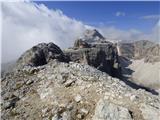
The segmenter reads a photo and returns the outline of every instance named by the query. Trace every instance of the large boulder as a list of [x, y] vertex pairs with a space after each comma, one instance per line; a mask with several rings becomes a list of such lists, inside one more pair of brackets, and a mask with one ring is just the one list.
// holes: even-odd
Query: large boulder
[[17, 63], [17, 67], [20, 67], [25, 65], [38, 66], [44, 65], [48, 63], [50, 60], [55, 59], [56, 59], [62, 62], [66, 61], [66, 59], [62, 51], [58, 46], [53, 43], [47, 43], [49, 44], [43, 43], [41, 43], [37, 45], [28, 50], [18, 59]]
[[108, 101], [101, 99], [100, 99], [96, 106], [95, 111], [95, 113], [93, 117], [93, 120], [133, 120], [130, 114], [128, 109], [121, 106], [116, 105]]

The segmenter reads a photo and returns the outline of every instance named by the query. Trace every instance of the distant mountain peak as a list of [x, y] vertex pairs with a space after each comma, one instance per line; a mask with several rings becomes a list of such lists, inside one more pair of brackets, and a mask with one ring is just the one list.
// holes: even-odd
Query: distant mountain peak
[[102, 41], [106, 40], [105, 39], [101, 33], [99, 33], [99, 31], [95, 29], [87, 29], [84, 33], [84, 35], [82, 37], [83, 40], [90, 43], [95, 42]]

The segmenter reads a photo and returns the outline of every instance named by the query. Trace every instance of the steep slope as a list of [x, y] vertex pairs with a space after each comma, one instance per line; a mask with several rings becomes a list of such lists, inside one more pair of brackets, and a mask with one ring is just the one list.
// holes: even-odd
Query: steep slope
[[95, 29], [91, 30], [89, 29], [85, 31], [84, 34], [81, 39], [89, 43], [92, 43], [100, 41], [104, 41], [106, 39]]
[[[160, 51], [160, 45], [147, 40], [141, 40], [139, 41], [124, 43], [123, 42], [119, 43], [119, 46], [121, 53], [122, 56], [132, 59], [139, 59], [146, 58], [146, 60], [148, 56], [153, 56], [151, 57], [150, 57], [152, 60], [150, 60], [154, 62], [154, 59], [152, 59], [152, 58], [156, 56], [157, 59], [155, 59], [156, 62], [158, 58], [159, 59], [160, 54], [159, 49]], [[149, 60], [148, 61], [149, 63]]]
[[149, 62], [144, 62], [143, 58], [142, 60], [136, 60], [132, 61], [132, 63], [133, 64], [129, 65], [130, 70], [131, 69], [136, 71], [132, 73], [131, 79], [133, 80], [138, 84], [154, 89], [158, 89], [156, 90], [160, 89], [160, 62], [151, 63]]
[[158, 120], [159, 116], [159, 110], [160, 102], [158, 96], [153, 95], [141, 89], [137, 90], [131, 88], [118, 79], [110, 77], [107, 74], [87, 65], [70, 62], [71, 63], [64, 63], [54, 60], [43, 66], [38, 67], [34, 67], [28, 66], [18, 70], [12, 72], [2, 79], [2, 98], [3, 102], [2, 107], [2, 120], [19, 120], [26, 119], [33, 120], [31, 119], [40, 120], [48, 119], [57, 120], [81, 120], [79, 119], [90, 120], [125, 120], [123, 119], [132, 120]]
[[[160, 71], [160, 67], [159, 69], [160, 61], [160, 45], [146, 40], [141, 40], [143, 41], [139, 41], [128, 43], [120, 43], [119, 47], [121, 55], [120, 60], [122, 67], [122, 72], [123, 76], [127, 77], [127, 79], [136, 83], [143, 86], [158, 90], [160, 89], [160, 75], [159, 77]], [[123, 59], [126, 58], [128, 59]]]

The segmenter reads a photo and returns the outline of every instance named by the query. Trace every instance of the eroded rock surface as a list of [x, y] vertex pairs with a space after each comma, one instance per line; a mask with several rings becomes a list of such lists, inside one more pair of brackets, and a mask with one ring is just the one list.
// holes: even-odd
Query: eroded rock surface
[[48, 63], [50, 60], [57, 59], [60, 61], [66, 61], [65, 55], [64, 57], [62, 50], [59, 47], [53, 43], [47, 43], [49, 44], [43, 43], [41, 43], [33, 47], [27, 51], [21, 56], [17, 62], [17, 67], [21, 67], [25, 65], [38, 66], [44, 65]]
[[138, 41], [125, 43], [119, 43], [119, 46], [121, 53], [122, 56], [132, 59], [144, 59], [145, 62], [152, 62], [150, 63], [159, 62], [160, 60], [160, 45], [147, 40], [142, 40]]
[[[54, 60], [43, 66], [35, 67], [27, 66], [31, 69], [25, 67], [17, 71], [16, 70], [12, 72], [5, 76], [2, 80], [2, 120], [20, 120], [24, 119], [35, 120], [46, 120], [50, 119], [57, 120], [81, 120], [79, 119], [89, 120], [93, 119], [94, 120], [112, 120], [126, 119], [141, 120], [148, 120], [153, 116], [154, 120], [159, 120], [159, 106], [160, 104], [159, 97], [140, 89], [138, 90], [133, 89], [128, 86], [123, 82], [116, 78], [114, 78], [88, 65], [76, 63], [72, 62], [68, 63], [59, 62], [58, 60]], [[66, 83], [68, 84], [66, 87]], [[31, 72], [29, 71], [34, 70]]]
[[120, 77], [120, 72], [121, 72], [120, 68], [120, 64], [119, 64], [117, 48], [116, 44], [114, 44], [110, 42], [105, 40], [105, 39], [98, 31], [94, 30], [90, 31], [88, 29], [84, 35], [84, 36], [76, 41], [72, 49], [71, 48], [64, 51], [64, 53], [71, 61], [80, 63], [84, 63], [92, 66], [102, 71], [107, 73], [112, 76], [119, 77]]
[[95, 110], [95, 116], [94, 114], [93, 120], [132, 120], [131, 116], [127, 108], [124, 108], [124, 107], [113, 104], [112, 103], [107, 101], [107, 100], [100, 99], [97, 104]]

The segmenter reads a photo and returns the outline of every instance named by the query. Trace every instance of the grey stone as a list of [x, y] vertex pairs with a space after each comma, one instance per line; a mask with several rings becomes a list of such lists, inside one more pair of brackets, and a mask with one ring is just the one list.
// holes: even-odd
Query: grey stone
[[132, 120], [131, 116], [127, 108], [122, 107], [114, 104], [110, 102], [103, 99], [100, 99], [96, 106], [95, 111], [95, 113], [93, 117], [93, 120]]
[[74, 98], [76, 102], [80, 102], [82, 99], [81, 95], [77, 94]]
[[16, 67], [19, 67], [20, 68], [24, 66], [25, 65], [35, 66], [39, 66], [47, 64], [50, 60], [55, 59], [56, 59], [60, 61], [66, 61], [66, 59], [62, 51], [58, 46], [53, 43], [47, 43], [49, 44], [43, 43], [41, 43], [37, 45], [28, 50], [18, 59]]
[[160, 118], [160, 109], [159, 108], [160, 106], [153, 107], [153, 106], [142, 103], [140, 107], [141, 112], [142, 110], [142, 115], [145, 120], [159, 120]]

